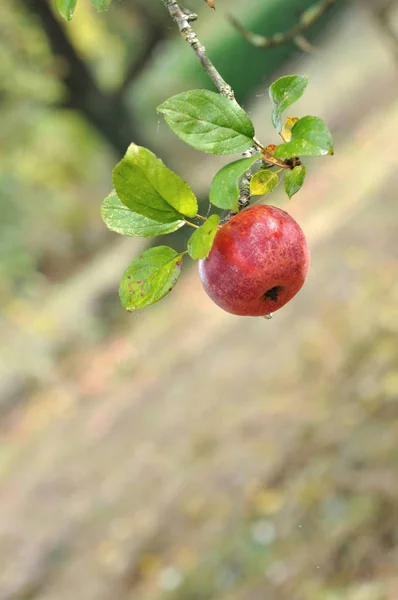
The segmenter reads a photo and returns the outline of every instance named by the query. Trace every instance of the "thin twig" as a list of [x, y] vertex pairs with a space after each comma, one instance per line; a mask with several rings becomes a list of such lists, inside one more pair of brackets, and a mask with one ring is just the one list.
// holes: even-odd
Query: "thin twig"
[[192, 48], [204, 70], [213, 82], [221, 95], [233, 100], [235, 99], [234, 93], [232, 89], [222, 77], [206, 54], [204, 46], [200, 43], [196, 34], [190, 24], [190, 14], [183, 11], [176, 0], [162, 0], [174, 21], [176, 22], [183, 37]]
[[284, 33], [278, 33], [270, 37], [266, 37], [246, 30], [240, 22], [233, 16], [228, 17], [233, 25], [248, 42], [257, 47], [266, 48], [274, 47], [289, 41], [295, 41], [298, 37], [299, 43], [303, 33], [311, 26], [334, 4], [335, 0], [321, 0], [303, 13], [298, 23], [291, 29]]
[[[204, 70], [213, 82], [221, 95], [231, 100], [235, 100], [234, 92], [226, 81], [222, 77], [206, 54], [205, 48], [200, 42], [190, 23], [192, 19], [192, 14], [183, 11], [176, 0], [162, 0], [173, 19], [177, 24], [183, 37], [193, 49]], [[250, 182], [251, 174], [248, 170], [244, 175], [239, 186], [238, 210], [241, 210], [250, 204]], [[262, 146], [256, 139], [254, 145], [244, 153], [244, 156], [250, 156], [258, 153]], [[225, 222], [235, 214], [235, 212], [231, 212], [221, 221]], [[194, 224], [188, 222], [190, 225]]]
[[304, 36], [300, 35], [294, 39], [294, 42], [298, 48], [305, 52], [309, 54], [314, 54], [317, 50], [317, 48], [308, 41]]
[[196, 229], [199, 229], [199, 226], [185, 219], [184, 218], [185, 223]]

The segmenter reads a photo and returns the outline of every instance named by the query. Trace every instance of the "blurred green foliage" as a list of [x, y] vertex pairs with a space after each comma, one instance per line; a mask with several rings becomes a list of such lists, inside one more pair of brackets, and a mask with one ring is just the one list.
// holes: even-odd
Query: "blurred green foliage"
[[95, 197], [95, 190], [100, 194], [105, 181], [103, 175], [97, 188], [94, 175], [111, 166], [110, 153], [81, 116], [60, 106], [65, 93], [55, 71], [63, 66], [53, 61], [44, 33], [21, 8], [16, 2], [3, 2], [0, 26], [0, 208], [2, 217], [0, 227], [0, 301], [7, 301], [15, 294], [20, 295], [31, 294], [47, 278], [58, 280], [68, 274], [76, 256], [83, 254], [90, 248], [100, 226], [94, 222], [98, 207]]

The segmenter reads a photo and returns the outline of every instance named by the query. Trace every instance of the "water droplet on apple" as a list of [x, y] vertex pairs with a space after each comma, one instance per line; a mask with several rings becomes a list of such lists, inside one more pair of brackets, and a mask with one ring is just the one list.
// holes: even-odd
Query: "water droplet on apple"
[[269, 320], [272, 319], [273, 315], [273, 313], [269, 313], [269, 314], [263, 316], [262, 318]]

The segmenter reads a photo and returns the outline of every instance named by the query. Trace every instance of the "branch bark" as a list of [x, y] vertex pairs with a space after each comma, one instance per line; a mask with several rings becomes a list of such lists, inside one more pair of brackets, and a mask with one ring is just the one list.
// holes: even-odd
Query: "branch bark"
[[185, 40], [191, 47], [194, 51], [203, 69], [208, 75], [220, 93], [222, 95], [234, 101], [235, 96], [231, 87], [222, 77], [208, 57], [205, 49], [198, 39], [196, 34], [190, 24], [190, 21], [194, 20], [198, 17], [193, 13], [183, 11], [176, 0], [163, 0], [164, 3], [172, 18], [177, 24], [182, 35]]
[[[195, 32], [191, 26], [189, 21], [196, 20], [197, 16], [193, 13], [188, 13], [183, 11], [176, 0], [162, 0], [174, 21], [176, 22], [182, 35], [187, 43], [191, 46], [204, 70], [213, 82], [221, 95], [235, 101], [235, 95], [233, 90], [229, 84], [224, 80], [207, 55], [204, 47], [200, 42]], [[238, 203], [239, 211], [249, 205], [250, 201], [250, 172], [247, 172], [243, 178], [239, 187], [240, 194]], [[256, 144], [244, 154], [249, 156], [259, 152], [259, 148]], [[236, 213], [229, 212], [224, 220], [231, 218]]]

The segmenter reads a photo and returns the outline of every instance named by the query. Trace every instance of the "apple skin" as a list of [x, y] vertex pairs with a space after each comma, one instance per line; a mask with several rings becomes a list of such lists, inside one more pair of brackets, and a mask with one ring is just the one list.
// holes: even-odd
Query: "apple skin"
[[303, 285], [308, 271], [310, 258], [308, 245], [303, 232], [295, 220], [283, 210], [269, 205], [256, 205], [243, 210], [232, 218], [218, 230], [211, 250], [207, 258], [199, 261], [199, 272], [203, 287], [208, 295], [219, 307], [232, 314], [244, 316], [264, 316], [278, 310], [296, 295]]

